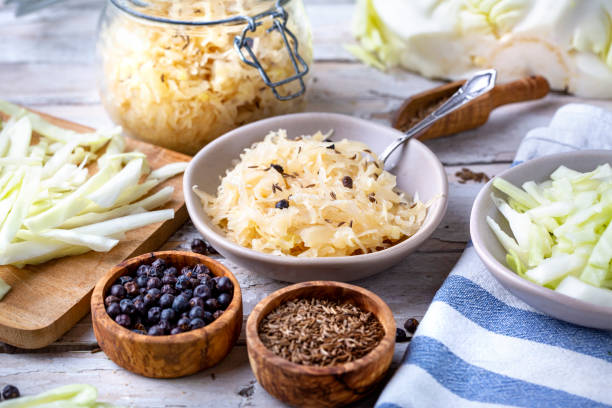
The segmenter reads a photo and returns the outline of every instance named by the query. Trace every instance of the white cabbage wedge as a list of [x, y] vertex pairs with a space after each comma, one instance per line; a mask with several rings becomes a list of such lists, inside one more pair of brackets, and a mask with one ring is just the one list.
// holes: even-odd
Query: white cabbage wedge
[[[183, 172], [188, 163], [172, 163], [151, 172], [146, 156], [142, 153], [125, 151], [126, 142], [119, 129], [82, 134], [55, 126], [40, 116], [4, 101], [0, 101], [0, 112], [12, 117], [0, 129], [0, 265], [12, 265], [20, 267], [29, 264], [36, 264], [60, 257], [81, 254], [89, 251], [108, 252], [124, 239], [125, 232], [174, 218], [174, 210], [152, 211], [170, 202], [174, 191], [170, 186], [148, 195], [152, 190], [164, 181]], [[8, 290], [6, 283], [0, 280], [0, 300]], [[93, 172], [88, 167], [95, 159], [98, 171]], [[33, 131], [39, 136], [32, 138]]]

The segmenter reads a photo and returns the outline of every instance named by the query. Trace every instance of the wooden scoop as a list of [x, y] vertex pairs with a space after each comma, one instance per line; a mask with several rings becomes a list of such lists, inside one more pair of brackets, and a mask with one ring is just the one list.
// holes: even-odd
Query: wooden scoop
[[[492, 110], [502, 105], [538, 99], [542, 98], [548, 94], [550, 90], [549, 82], [542, 76], [529, 76], [512, 82], [497, 85], [489, 92], [477, 98], [438, 121], [417, 136], [421, 141], [450, 135], [478, 127], [486, 123]], [[392, 120], [392, 126], [404, 132], [416, 124], [452, 95], [463, 85], [466, 81], [457, 81], [424, 92], [413, 96], [406, 100], [395, 114]]]

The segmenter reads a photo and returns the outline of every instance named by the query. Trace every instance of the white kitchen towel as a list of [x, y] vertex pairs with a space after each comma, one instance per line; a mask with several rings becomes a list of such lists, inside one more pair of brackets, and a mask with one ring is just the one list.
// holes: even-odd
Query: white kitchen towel
[[[525, 407], [612, 407], [612, 332], [585, 328], [561, 321], [537, 312], [503, 288], [489, 273], [470, 243], [435, 297], [412, 340], [402, 363], [379, 398], [375, 408], [516, 406]], [[612, 149], [612, 113], [589, 105], [570, 104], [559, 109], [548, 127], [535, 129], [529, 132], [519, 147], [515, 160], [515, 164], [548, 154], [586, 149]]]

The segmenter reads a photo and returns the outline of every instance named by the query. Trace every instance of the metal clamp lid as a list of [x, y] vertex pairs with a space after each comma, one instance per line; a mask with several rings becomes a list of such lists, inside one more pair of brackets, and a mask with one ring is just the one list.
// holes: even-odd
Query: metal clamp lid
[[[272, 89], [277, 99], [285, 101], [293, 99], [304, 94], [305, 90], [305, 84], [303, 78], [309, 71], [308, 65], [299, 54], [298, 49], [298, 41], [296, 37], [287, 27], [288, 12], [277, 2], [275, 12], [269, 15], [273, 20], [273, 25], [267, 31], [268, 34], [274, 31], [278, 31], [281, 35], [287, 51], [289, 53], [295, 74], [287, 78], [274, 82], [273, 83], [253, 51], [253, 39], [247, 36], [249, 32], [255, 32], [257, 27], [263, 23], [255, 18], [248, 18], [248, 25], [244, 29], [241, 36], [235, 38], [234, 43], [235, 49], [239, 54], [242, 61], [258, 70], [265, 84]], [[293, 93], [285, 95], [280, 95], [277, 88], [294, 81], [299, 81], [300, 89]], [[245, 56], [244, 50], [249, 54]], [[292, 46], [290, 39], [294, 42]]]

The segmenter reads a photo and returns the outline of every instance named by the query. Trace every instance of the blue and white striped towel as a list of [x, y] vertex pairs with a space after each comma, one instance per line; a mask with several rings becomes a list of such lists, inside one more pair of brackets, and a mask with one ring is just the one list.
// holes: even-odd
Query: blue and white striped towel
[[[612, 332], [584, 328], [548, 317], [536, 311], [506, 291], [489, 273], [478, 257], [473, 247], [469, 244], [457, 264], [438, 292], [420, 325], [399, 368], [379, 398], [375, 408], [516, 406], [527, 407], [612, 407]], [[515, 159], [516, 164], [545, 154], [586, 149], [612, 149], [612, 113], [587, 105], [570, 104], [559, 109], [548, 127], [531, 130], [521, 144]]]

